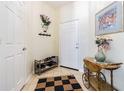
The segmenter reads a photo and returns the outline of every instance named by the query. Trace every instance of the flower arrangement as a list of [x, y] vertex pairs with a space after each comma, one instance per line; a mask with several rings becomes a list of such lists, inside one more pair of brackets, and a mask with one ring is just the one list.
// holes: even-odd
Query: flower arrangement
[[99, 48], [105, 49], [104, 50], [105, 52], [110, 49], [110, 41], [112, 41], [112, 39], [103, 37], [102, 38], [100, 37], [95, 40], [97, 41], [95, 41], [98, 47]]
[[110, 49], [110, 41], [111, 41], [113, 40], [108, 38], [102, 37], [98, 37], [95, 42], [96, 43], [98, 47], [98, 51], [95, 56], [95, 59], [99, 62], [104, 62], [106, 59], [105, 52], [108, 52], [106, 51]]

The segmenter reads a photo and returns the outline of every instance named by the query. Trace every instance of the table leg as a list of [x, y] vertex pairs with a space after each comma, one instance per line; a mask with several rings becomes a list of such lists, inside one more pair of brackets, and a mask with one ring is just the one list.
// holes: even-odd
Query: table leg
[[88, 84], [90, 87], [90, 78], [89, 80], [90, 76], [90, 72], [88, 68]]
[[113, 92], [113, 70], [110, 70], [111, 74], [110, 72], [111, 76], [111, 89]]
[[101, 87], [100, 78], [100, 72], [98, 72], [98, 78], [97, 76], [98, 82], [98, 90], [101, 91]]

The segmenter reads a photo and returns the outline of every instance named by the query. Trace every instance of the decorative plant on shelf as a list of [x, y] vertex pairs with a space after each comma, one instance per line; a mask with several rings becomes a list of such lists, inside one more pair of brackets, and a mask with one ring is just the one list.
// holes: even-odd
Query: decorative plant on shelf
[[50, 24], [51, 23], [50, 18], [47, 17], [49, 16], [41, 15], [40, 16], [40, 17], [42, 21], [42, 28], [46, 28], [44, 30], [44, 32], [47, 32], [48, 28], [48, 27]]
[[95, 43], [96, 43], [98, 47], [98, 51], [96, 55], [95, 56], [96, 60], [100, 62], [104, 62], [106, 58], [105, 56], [105, 52], [107, 52], [110, 48], [110, 41], [111, 41], [113, 40], [108, 38], [102, 37], [100, 37], [96, 39]]
[[42, 29], [44, 33], [39, 33], [39, 35], [47, 36], [51, 36], [52, 35], [48, 34], [47, 33], [48, 28], [51, 23], [50, 18], [49, 17], [44, 15], [40, 15], [40, 18], [42, 22], [41, 25], [42, 25]]

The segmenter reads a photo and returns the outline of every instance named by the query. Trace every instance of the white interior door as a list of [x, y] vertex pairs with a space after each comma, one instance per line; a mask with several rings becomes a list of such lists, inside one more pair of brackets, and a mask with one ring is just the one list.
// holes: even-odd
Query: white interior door
[[78, 69], [78, 21], [70, 21], [72, 22], [68, 22], [61, 24], [60, 25], [60, 65], [76, 69]]
[[[1, 21], [0, 21], [0, 24], [1, 26], [0, 26], [0, 90], [4, 90], [5, 89], [5, 84], [4, 81], [5, 81], [5, 76], [4, 76], [4, 62], [3, 62], [3, 55], [4, 55], [4, 51], [3, 51], [3, 43], [2, 41], [4, 36], [4, 32], [6, 30], [6, 22], [5, 22], [7, 19], [5, 19], [6, 18], [8, 17], [4, 15], [7, 15], [7, 13], [3, 11], [5, 11], [5, 9], [3, 5], [0, 3], [0, 19]], [[6, 17], [4, 18], [4, 17]], [[4, 18], [4, 19], [3, 18]]]
[[[5, 7], [2, 3], [0, 6], [0, 20], [1, 18], [0, 25], [0, 43], [0, 90], [18, 90], [24, 85], [25, 77], [25, 71], [26, 73], [25, 64], [25, 51], [23, 51], [24, 46], [25, 48], [24, 37], [24, 25], [23, 20], [16, 15], [12, 10], [11, 7], [9, 10], [9, 7]], [[14, 7], [16, 7], [15, 5]]]

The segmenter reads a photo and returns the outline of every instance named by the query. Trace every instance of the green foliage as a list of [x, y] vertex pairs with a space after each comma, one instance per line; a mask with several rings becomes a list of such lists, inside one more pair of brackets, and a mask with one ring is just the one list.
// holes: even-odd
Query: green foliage
[[49, 26], [51, 22], [49, 18], [47, 17], [49, 16], [41, 15], [40, 16], [40, 17], [43, 23], [42, 27], [47, 26]]
[[109, 45], [109, 41], [111, 41], [111, 39], [101, 38], [97, 38], [95, 42], [98, 46], [98, 47], [106, 44], [107, 45]]

